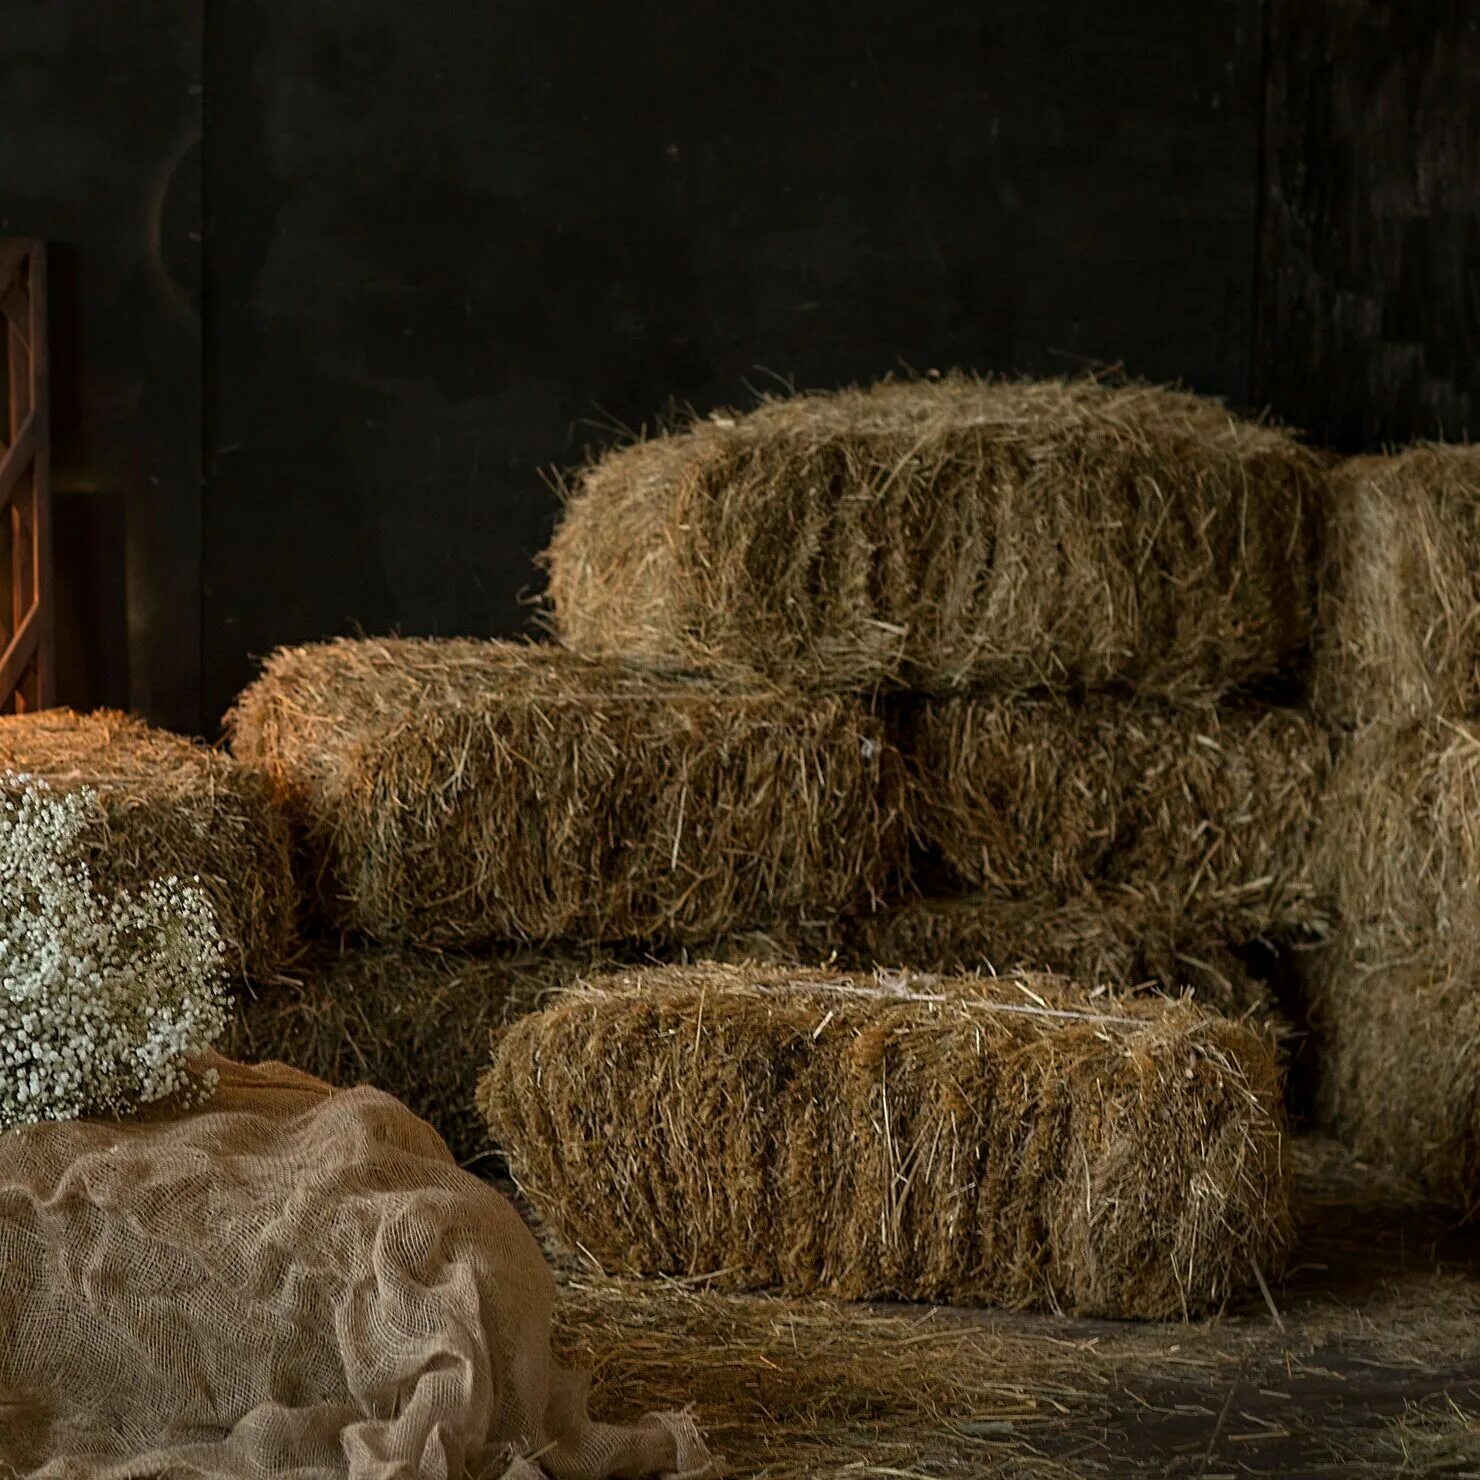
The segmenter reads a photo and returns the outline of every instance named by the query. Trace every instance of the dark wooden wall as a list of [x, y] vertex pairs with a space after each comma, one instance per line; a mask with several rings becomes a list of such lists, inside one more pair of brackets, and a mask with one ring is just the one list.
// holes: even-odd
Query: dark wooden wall
[[678, 401], [706, 409], [775, 382], [832, 385], [899, 366], [1050, 370], [1107, 362], [1278, 411], [1346, 447], [1425, 430], [1475, 430], [1477, 0], [1401, 11], [1351, 0], [1133, 0], [1119, 7], [1013, 0], [918, 7], [888, 0], [561, 7], [534, 0], [396, 6], [384, 0], [90, 0], [6, 0], [0, 56], [0, 218], [61, 242], [63, 372], [61, 553], [73, 591], [68, 697], [125, 703], [166, 722], [209, 732], [258, 657], [277, 644], [354, 630], [496, 633], [519, 630], [556, 503], [542, 475]]

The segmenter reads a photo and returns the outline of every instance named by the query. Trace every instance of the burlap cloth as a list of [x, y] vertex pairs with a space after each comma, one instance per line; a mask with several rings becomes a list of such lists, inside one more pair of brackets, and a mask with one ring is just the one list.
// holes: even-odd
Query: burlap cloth
[[222, 1079], [216, 1097], [196, 1111], [36, 1126], [0, 1134], [0, 1472], [125, 1477], [163, 1475], [358, 1477], [392, 1480], [551, 1475], [566, 1480], [714, 1473], [691, 1421], [657, 1414], [629, 1427], [597, 1424], [587, 1417], [584, 1380], [554, 1364], [549, 1343], [554, 1280], [517, 1212], [492, 1189], [459, 1169], [436, 1134], [395, 1100], [368, 1087], [341, 1092], [279, 1064], [251, 1068], [213, 1059]]

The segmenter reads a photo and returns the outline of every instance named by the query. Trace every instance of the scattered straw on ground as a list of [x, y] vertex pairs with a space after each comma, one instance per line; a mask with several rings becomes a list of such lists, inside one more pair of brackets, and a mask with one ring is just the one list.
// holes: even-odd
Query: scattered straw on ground
[[87, 860], [99, 889], [108, 892], [169, 875], [198, 879], [217, 912], [220, 931], [235, 968], [269, 974], [295, 949], [295, 902], [288, 831], [262, 775], [224, 755], [111, 710], [86, 714], [60, 709], [0, 718], [0, 771], [33, 774], [60, 790], [90, 787], [100, 799]]
[[969, 885], [1002, 897], [1075, 899], [1093, 888], [1150, 918], [1194, 916], [1233, 941], [1291, 929], [1319, 930], [1325, 911], [1307, 872], [1310, 836], [1330, 759], [1330, 741], [1296, 710], [1163, 706], [1096, 697], [1081, 705], [1059, 700], [950, 699], [920, 705], [904, 743], [912, 779], [910, 808], [917, 831]]
[[1462, 716], [1480, 712], [1480, 447], [1427, 445], [1390, 457], [1370, 456], [1350, 460], [1335, 469], [1328, 532], [1320, 584], [1320, 619], [1313, 684], [1314, 703], [1328, 721], [1347, 724], [1439, 714]]
[[1024, 970], [1054, 973], [1082, 982], [1125, 989], [1150, 987], [1175, 996], [1191, 991], [1203, 1007], [1232, 1017], [1269, 1011], [1269, 992], [1224, 940], [1185, 917], [1156, 916], [1134, 896], [1101, 893], [1061, 902], [1053, 897], [1015, 901], [982, 894], [952, 898], [921, 898], [856, 921], [845, 960], [862, 967], [905, 968], [948, 973], [982, 971], [998, 974]]
[[1273, 1045], [1260, 1033], [1181, 1003], [1096, 996], [1048, 978], [926, 978], [890, 983], [814, 971], [704, 965], [623, 973], [566, 996], [507, 1030], [479, 1090], [480, 1105], [530, 1199], [569, 1245], [590, 1252], [607, 1270], [705, 1278], [719, 1286], [935, 1299], [1153, 1317], [1208, 1309], [1281, 1260], [1288, 1231], [1282, 1116]]
[[384, 939], [450, 947], [495, 940], [700, 940], [735, 930], [827, 915], [871, 898], [901, 861], [897, 760], [878, 723], [849, 698], [808, 696], [764, 685], [735, 690], [609, 661], [590, 661], [548, 646], [476, 641], [338, 641], [277, 652], [230, 717], [234, 750], [265, 769], [304, 831], [307, 851], [321, 869], [320, 891], [338, 924]]
[[1320, 464], [1282, 431], [1238, 420], [1217, 403], [1162, 388], [1083, 381], [983, 381], [961, 375], [768, 401], [749, 414], [717, 415], [607, 456], [578, 476], [547, 558], [556, 631], [579, 650], [748, 668], [835, 690], [898, 682], [929, 690], [1135, 683], [1143, 692], [1215, 691], [1281, 671], [1308, 642], [1322, 486]]
[[1334, 899], [1341, 925], [1332, 946], [1311, 956], [1309, 973], [1318, 1023], [1326, 1098], [1335, 1122], [1370, 1157], [1391, 1162], [1444, 1196], [1471, 1207], [1480, 1195], [1480, 893], [1480, 726], [1432, 719], [1399, 726], [1376, 723], [1357, 734], [1336, 770], [1318, 838], [1315, 866]]

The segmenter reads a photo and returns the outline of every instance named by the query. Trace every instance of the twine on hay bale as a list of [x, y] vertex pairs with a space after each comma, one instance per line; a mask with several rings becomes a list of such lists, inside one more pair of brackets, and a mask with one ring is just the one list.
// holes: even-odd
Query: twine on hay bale
[[1096, 997], [1051, 978], [915, 978], [895, 985], [818, 971], [706, 965], [622, 973], [571, 993], [506, 1030], [478, 1097], [523, 1189], [557, 1234], [610, 1270], [704, 1278], [719, 1286], [1053, 1308], [1114, 1316], [1175, 1317], [1219, 1306], [1259, 1268], [1275, 1269], [1288, 1240], [1288, 1197], [1278, 1076], [1272, 1045], [1262, 1034], [1181, 1003]]
[[1342, 925], [1332, 945], [1315, 956], [1310, 973], [1313, 1004], [1320, 1031], [1324, 1103], [1336, 1128], [1367, 1158], [1393, 1165], [1436, 1194], [1470, 1208], [1480, 1187], [1480, 889], [1480, 724], [1431, 719], [1399, 726], [1377, 723], [1357, 733], [1335, 772], [1317, 840], [1316, 866], [1330, 890]]
[[1164, 388], [1085, 381], [993, 381], [955, 376], [765, 401], [751, 413], [718, 415], [608, 455], [577, 475], [546, 560], [556, 633], [576, 650], [756, 670], [829, 690], [897, 683], [928, 690], [1134, 683], [1143, 693], [1216, 692], [1282, 671], [1309, 641], [1322, 480], [1320, 462], [1283, 431], [1237, 419], [1218, 403]]
[[1309, 840], [1330, 760], [1330, 740], [1297, 710], [1165, 706], [1093, 696], [1080, 706], [1061, 699], [955, 698], [921, 704], [904, 745], [910, 769], [912, 822], [923, 841], [936, 848], [966, 884], [1005, 898], [1075, 898], [1092, 889], [1117, 892], [1146, 911], [1171, 917], [1193, 913], [1235, 941], [1285, 930], [1319, 930], [1326, 914], [1308, 871]]
[[1046, 972], [1096, 986], [1149, 987], [1175, 996], [1190, 991], [1202, 1007], [1229, 1016], [1270, 1012], [1270, 994], [1225, 940], [1189, 921], [1155, 918], [1132, 896], [1123, 901], [1100, 893], [1062, 902], [1054, 898], [1014, 900], [981, 895], [917, 899], [857, 921], [846, 959], [864, 968], [910, 968], [930, 972]]
[[1433, 714], [1468, 715], [1480, 711], [1480, 447], [1433, 445], [1417, 446], [1398, 455], [1352, 458], [1333, 472], [1331, 505], [1320, 581], [1319, 628], [1312, 688], [1313, 703], [1329, 723], [1356, 725], [1378, 719], [1402, 720]]
[[396, 639], [342, 641], [278, 651], [229, 717], [234, 751], [265, 769], [301, 829], [320, 874], [320, 893], [337, 925], [387, 940], [452, 947], [491, 941], [701, 940], [737, 929], [832, 913], [871, 898], [899, 865], [903, 850], [897, 759], [878, 722], [849, 698], [809, 696], [759, 683], [737, 688], [513, 642]]
[[95, 885], [103, 895], [168, 876], [197, 878], [212, 904], [233, 969], [269, 975], [295, 951], [296, 896], [291, 863], [289, 830], [262, 775], [228, 756], [111, 710], [83, 714], [57, 709], [0, 718], [0, 772], [37, 775], [61, 793], [89, 787], [98, 797], [97, 821], [90, 835], [87, 862]]

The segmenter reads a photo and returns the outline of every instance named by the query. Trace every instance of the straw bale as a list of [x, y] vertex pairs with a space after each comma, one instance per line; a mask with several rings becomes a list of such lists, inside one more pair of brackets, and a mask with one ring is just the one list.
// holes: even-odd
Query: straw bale
[[487, 1063], [493, 1032], [582, 977], [613, 966], [611, 959], [575, 949], [545, 953], [516, 949], [482, 955], [374, 945], [341, 949], [321, 945], [292, 967], [286, 978], [240, 990], [221, 1051], [240, 1060], [279, 1060], [335, 1086], [371, 1085], [393, 1095], [436, 1129], [461, 1164], [488, 1157], [486, 1124], [471, 1102], [471, 1088]]
[[736, 688], [520, 643], [399, 639], [344, 641], [278, 651], [229, 719], [235, 753], [265, 768], [303, 833], [322, 897], [335, 924], [384, 940], [453, 947], [496, 941], [700, 940], [740, 929], [829, 914], [872, 897], [899, 864], [903, 850], [897, 759], [878, 722], [847, 698], [810, 696], [765, 685]]
[[1433, 445], [1416, 446], [1395, 456], [1366, 456], [1343, 462], [1333, 473], [1328, 529], [1320, 576], [1319, 621], [1312, 689], [1314, 704], [1329, 723], [1355, 725], [1378, 719], [1402, 720], [1435, 714], [1472, 715], [1480, 711], [1480, 447]]
[[577, 476], [546, 559], [555, 632], [577, 650], [755, 670], [829, 690], [900, 684], [928, 690], [1134, 683], [1145, 693], [1211, 692], [1283, 672], [1308, 647], [1322, 486], [1321, 464], [1282, 430], [1238, 420], [1218, 403], [1163, 388], [1084, 381], [993, 381], [955, 376], [766, 401], [749, 414], [721, 414], [605, 456]]
[[1308, 874], [1309, 841], [1322, 786], [1329, 770], [1331, 743], [1318, 726], [1296, 710], [1266, 708], [1170, 707], [1093, 695], [1082, 705], [1055, 698], [1005, 700], [982, 697], [928, 701], [919, 707], [904, 745], [910, 769], [912, 823], [967, 885], [1001, 898], [1072, 899], [1092, 889], [1121, 895], [1125, 904], [1169, 916], [1193, 913], [1235, 941], [1277, 931], [1321, 929], [1326, 912]]
[[478, 1099], [524, 1191], [556, 1234], [612, 1271], [701, 1277], [720, 1286], [1041, 1307], [1117, 1316], [1174, 1317], [1219, 1305], [1259, 1267], [1274, 1269], [1287, 1242], [1288, 1209], [1278, 1073], [1271, 1044], [1260, 1032], [1210, 1016], [1190, 1003], [1107, 1000], [1048, 977], [869, 980], [818, 971], [703, 965], [624, 973], [575, 991], [506, 1030]]
[[932, 973], [1044, 971], [1096, 986], [1144, 987], [1175, 995], [1190, 991], [1204, 1008], [1226, 1015], [1266, 1014], [1273, 1008], [1268, 988], [1248, 968], [1230, 944], [1189, 920], [1154, 917], [1129, 896], [1084, 895], [1064, 903], [1052, 898], [1019, 901], [977, 894], [951, 898], [923, 897], [857, 920], [846, 960], [865, 968], [911, 968]]
[[1395, 726], [1378, 722], [1357, 733], [1335, 772], [1317, 840], [1316, 866], [1336, 905], [1342, 927], [1331, 946], [1312, 958], [1310, 974], [1314, 1014], [1321, 1031], [1323, 1094], [1334, 1125], [1368, 1158], [1394, 1165], [1434, 1193], [1471, 1208], [1480, 1189], [1480, 890], [1480, 724], [1431, 719]]
[[88, 836], [86, 861], [101, 893], [138, 888], [150, 880], [171, 875], [199, 879], [215, 910], [230, 963], [239, 970], [270, 975], [295, 950], [296, 895], [291, 864], [289, 832], [263, 775], [223, 754], [111, 710], [84, 714], [58, 709], [0, 718], [0, 772], [38, 775], [60, 792], [89, 787], [98, 798], [95, 822]]

